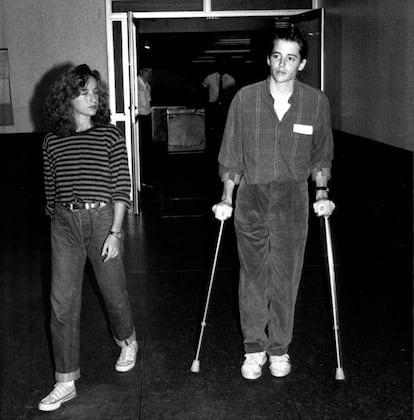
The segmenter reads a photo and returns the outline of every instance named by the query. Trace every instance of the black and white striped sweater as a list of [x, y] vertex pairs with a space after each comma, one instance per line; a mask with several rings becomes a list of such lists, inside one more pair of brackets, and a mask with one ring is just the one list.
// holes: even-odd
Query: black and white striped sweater
[[65, 137], [60, 137], [51, 133], [47, 134], [43, 143], [44, 176], [46, 199], [46, 213], [53, 216], [55, 203], [67, 203], [77, 201], [100, 201], [109, 202], [120, 201], [130, 208], [130, 190], [131, 186], [126, 146], [124, 138], [120, 130], [115, 125], [102, 125]]

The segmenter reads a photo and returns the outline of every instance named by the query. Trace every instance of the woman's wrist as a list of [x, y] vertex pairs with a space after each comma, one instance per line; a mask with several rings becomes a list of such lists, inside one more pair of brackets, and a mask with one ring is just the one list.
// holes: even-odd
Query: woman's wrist
[[120, 231], [110, 230], [108, 234], [111, 236], [113, 236], [117, 238], [118, 239], [122, 239], [122, 232]]

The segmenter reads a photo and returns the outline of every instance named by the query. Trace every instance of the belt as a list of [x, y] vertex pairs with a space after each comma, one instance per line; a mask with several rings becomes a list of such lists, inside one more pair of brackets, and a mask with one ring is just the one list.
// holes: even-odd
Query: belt
[[72, 211], [80, 210], [84, 210], [84, 209], [88, 210], [90, 209], [103, 207], [108, 203], [104, 202], [74, 202], [72, 203], [59, 203], [63, 206], [67, 208]]

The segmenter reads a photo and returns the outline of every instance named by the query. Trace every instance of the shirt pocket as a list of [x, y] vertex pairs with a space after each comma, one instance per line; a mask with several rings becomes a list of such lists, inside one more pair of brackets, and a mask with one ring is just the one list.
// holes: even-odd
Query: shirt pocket
[[293, 138], [292, 157], [292, 164], [295, 170], [301, 172], [307, 172], [311, 163], [312, 145], [313, 143], [314, 127], [313, 123], [309, 121], [298, 121], [293, 124], [292, 129]]

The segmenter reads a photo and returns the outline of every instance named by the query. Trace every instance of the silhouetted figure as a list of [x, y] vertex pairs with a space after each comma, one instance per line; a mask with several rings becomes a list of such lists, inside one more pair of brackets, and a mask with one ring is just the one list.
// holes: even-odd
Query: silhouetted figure
[[152, 136], [151, 105], [151, 92], [152, 70], [150, 67], [142, 67], [137, 78], [138, 86], [138, 106], [137, 119], [139, 123], [140, 142], [141, 162], [141, 182], [143, 186], [153, 186], [154, 162], [154, 158]]
[[206, 147], [206, 151], [213, 170], [217, 169], [217, 159], [220, 148], [223, 132], [229, 106], [236, 89], [236, 82], [234, 78], [226, 72], [226, 63], [223, 61], [218, 61], [216, 71], [208, 75], [202, 83], [203, 87], [207, 89], [207, 98], [205, 112], [205, 125]]

